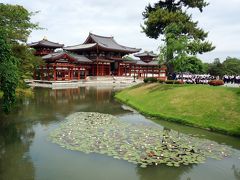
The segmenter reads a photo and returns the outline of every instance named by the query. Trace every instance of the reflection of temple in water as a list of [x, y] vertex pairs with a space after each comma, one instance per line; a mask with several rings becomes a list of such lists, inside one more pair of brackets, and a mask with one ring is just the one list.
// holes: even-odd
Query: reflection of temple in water
[[[89, 111], [105, 113], [120, 114], [127, 111], [122, 109], [120, 103], [114, 101], [113, 95], [114, 91], [112, 88], [94, 87], [81, 87], [74, 89], [61, 89], [57, 90], [36, 88], [35, 91], [35, 95], [34, 99], [30, 100], [31, 106], [25, 106], [28, 108], [28, 112], [32, 112], [41, 113], [42, 118], [47, 120], [48, 122], [51, 118], [53, 121], [56, 117], [56, 113], [61, 116], [66, 117], [69, 113], [78, 112], [85, 112], [83, 111], [89, 112]], [[40, 109], [37, 107], [41, 107]]]

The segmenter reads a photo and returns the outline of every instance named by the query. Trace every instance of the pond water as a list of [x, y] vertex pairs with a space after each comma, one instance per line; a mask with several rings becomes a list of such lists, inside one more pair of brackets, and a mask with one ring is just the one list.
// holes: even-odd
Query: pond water
[[[197, 180], [209, 179], [224, 180], [240, 180], [240, 139], [202, 130], [164, 121], [149, 118], [142, 115], [115, 101], [113, 95], [115, 91], [113, 88], [82, 87], [77, 89], [57, 90], [34, 88], [35, 98], [26, 98], [19, 102], [18, 107], [9, 116], [0, 113], [0, 180], [29, 179], [54, 179], [63, 180], [67, 179], [100, 180], [124, 180], [154, 180], [158, 179], [179, 180], [188, 180], [192, 179]], [[184, 166], [177, 168], [163, 165], [145, 168], [140, 167], [123, 160], [118, 160], [108, 156], [97, 154], [85, 154], [81, 152], [68, 150], [52, 143], [48, 138], [49, 133], [56, 129], [60, 123], [64, 121], [67, 116], [76, 112], [93, 112], [108, 113], [117, 116], [121, 121], [125, 121], [131, 123], [144, 123], [161, 127], [187, 134], [196, 134], [202, 138], [209, 139], [228, 146], [232, 148], [233, 152], [232, 156], [221, 161], [212, 159], [209, 159], [203, 164]]]

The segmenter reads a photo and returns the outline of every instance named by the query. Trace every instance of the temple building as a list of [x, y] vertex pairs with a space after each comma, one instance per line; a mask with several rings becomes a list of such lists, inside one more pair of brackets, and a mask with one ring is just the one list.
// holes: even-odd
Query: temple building
[[54, 52], [55, 50], [55, 49], [59, 48], [63, 48], [64, 46], [64, 44], [55, 43], [47, 40], [45, 36], [42, 41], [35, 42], [28, 44], [28, 46], [35, 49], [35, 55], [38, 56], [43, 56]]
[[[154, 60], [157, 56], [151, 52], [138, 53], [141, 49], [124, 46], [117, 43], [113, 37], [105, 37], [89, 33], [89, 35], [83, 44], [71, 46], [63, 47], [63, 44], [55, 43], [47, 40], [46, 38], [41, 41], [29, 44], [29, 46], [35, 49], [36, 51], [35, 55], [41, 56], [45, 64], [45, 65], [38, 68], [34, 74], [34, 79], [53, 81], [62, 80], [76, 80], [85, 79], [89, 76], [133, 76], [138, 78], [155, 77], [163, 79], [166, 78], [165, 74], [166, 68], [161, 68], [156, 60]], [[141, 60], [128, 60], [124, 58], [127, 55], [133, 54], [137, 57]], [[56, 51], [57, 48], [62, 48], [62, 51]]]

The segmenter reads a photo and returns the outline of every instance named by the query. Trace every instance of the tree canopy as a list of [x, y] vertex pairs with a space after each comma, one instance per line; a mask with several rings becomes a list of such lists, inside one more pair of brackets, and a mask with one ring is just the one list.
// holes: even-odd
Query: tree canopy
[[12, 42], [18, 43], [21, 42], [27, 42], [27, 40], [29, 36], [33, 29], [37, 29], [39, 28], [38, 24], [34, 23], [31, 22], [31, 16], [35, 13], [29, 11], [22, 6], [18, 5], [13, 5], [0, 3], [0, 27], [4, 27], [5, 30], [7, 35], [6, 35], [8, 39]]
[[220, 59], [216, 58], [213, 62], [208, 64], [208, 73], [215, 76], [219, 76], [222, 77], [224, 75], [240, 75], [240, 59], [237, 58], [227, 57], [221, 64]]
[[30, 21], [33, 14], [21, 6], [17, 5], [6, 4], [0, 3], [0, 41], [1, 39], [0, 48], [0, 62], [1, 60], [0, 74], [1, 82], [0, 87], [4, 94], [3, 97], [3, 106], [5, 111], [9, 111], [15, 101], [15, 91], [18, 85], [20, 88], [25, 87], [24, 79], [28, 78], [32, 76], [33, 69], [35, 65], [39, 63], [39, 61], [33, 54], [32, 50], [27, 47], [26, 43], [29, 36], [33, 29], [39, 29], [38, 24], [33, 23]]
[[18, 84], [18, 69], [17, 67], [18, 59], [14, 57], [11, 51], [11, 47], [9, 43], [7, 41], [6, 34], [1, 28], [0, 31], [0, 89], [4, 92], [3, 97], [3, 108], [5, 112], [9, 112], [11, 108], [14, 104], [16, 100], [15, 94], [15, 90]]
[[198, 22], [193, 20], [191, 15], [188, 14], [187, 10], [191, 8], [198, 9], [201, 13], [205, 7], [209, 4], [204, 0], [159, 0], [158, 2], [152, 5], [150, 4], [146, 7], [143, 13], [144, 21], [144, 25], [142, 25], [143, 32], [149, 37], [157, 39], [161, 36], [163, 36], [164, 45], [165, 49], [163, 52], [165, 53], [165, 62], [168, 66], [168, 70], [171, 74], [174, 71], [173, 66], [174, 65], [173, 61], [189, 56], [192, 56], [213, 50], [215, 47], [209, 42], [205, 40], [209, 34], [202, 29], [198, 27]]

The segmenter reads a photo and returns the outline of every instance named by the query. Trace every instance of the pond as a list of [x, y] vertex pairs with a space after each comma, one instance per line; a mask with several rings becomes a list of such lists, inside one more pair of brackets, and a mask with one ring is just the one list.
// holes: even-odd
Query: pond
[[[0, 179], [6, 180], [13, 179], [65, 179], [104, 180], [109, 179], [120, 180], [124, 179], [139, 180], [154, 180], [162, 178], [170, 180], [187, 179], [201, 180], [204, 179], [216, 179], [220, 180], [227, 179], [240, 180], [240, 139], [190, 127], [146, 117], [134, 111], [114, 100], [113, 95], [116, 90], [112, 88], [96, 87], [82, 87], [77, 89], [55, 90], [38, 88], [34, 89], [35, 98], [26, 98], [19, 102], [18, 107], [10, 115], [6, 116], [1, 111], [0, 118]], [[233, 153], [231, 157], [228, 157], [223, 160], [207, 159], [206, 163], [175, 167], [169, 167], [165, 165], [161, 165], [143, 168], [123, 160], [115, 159], [109, 156], [94, 153], [88, 154], [78, 151], [71, 151], [51, 142], [48, 137], [51, 132], [57, 128], [64, 121], [66, 117], [76, 112], [92, 112], [107, 113], [116, 116], [121, 121], [133, 124], [140, 123], [152, 126], [158, 126], [165, 129], [177, 131], [189, 135], [196, 135], [201, 138], [208, 139], [227, 146], [232, 149]]]

